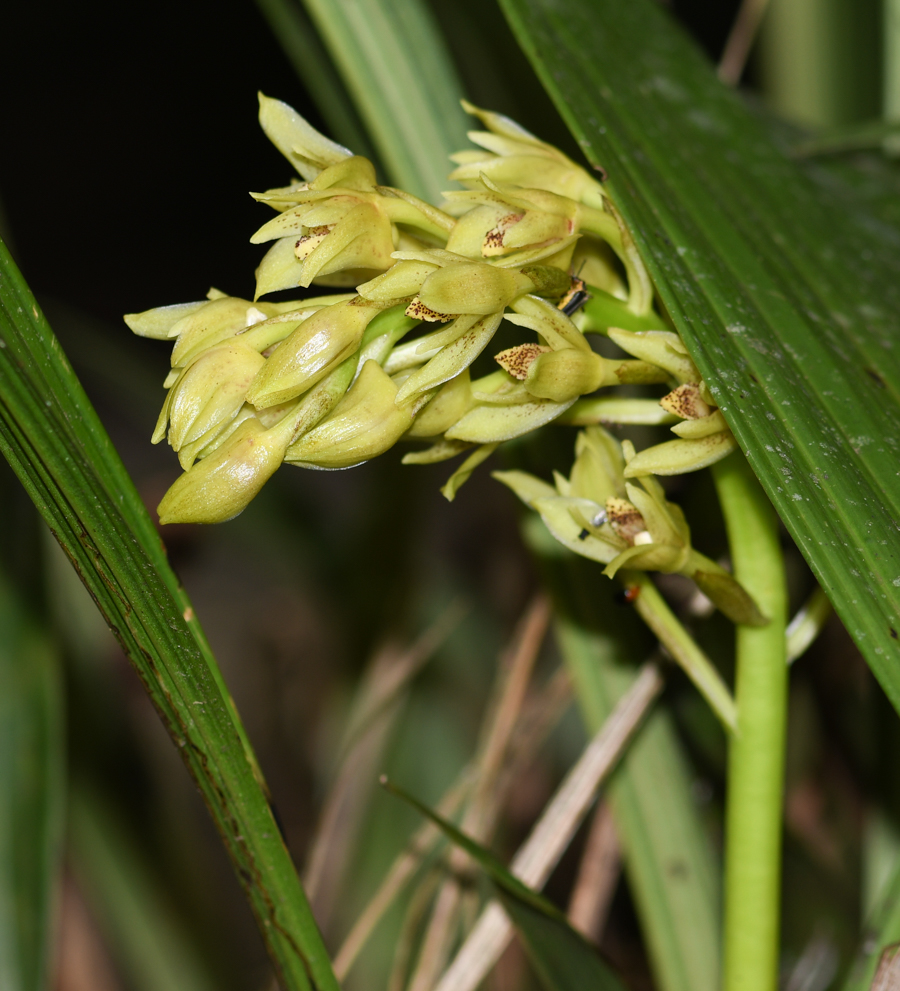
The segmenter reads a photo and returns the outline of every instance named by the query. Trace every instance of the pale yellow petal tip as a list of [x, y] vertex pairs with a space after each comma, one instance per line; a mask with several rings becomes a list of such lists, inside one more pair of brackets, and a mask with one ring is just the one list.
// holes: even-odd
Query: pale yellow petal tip
[[719, 432], [701, 438], [679, 439], [666, 442], [644, 450], [629, 460], [624, 473], [626, 478], [634, 478], [645, 475], [672, 475], [690, 473], [709, 466], [721, 460], [737, 448], [737, 444], [730, 432]]
[[186, 470], [169, 489], [157, 507], [157, 512], [160, 524], [165, 525], [184, 523], [211, 524], [226, 522], [240, 514], [246, 507], [250, 500], [236, 508], [232, 500], [227, 503], [227, 509], [223, 512], [221, 503], [198, 498], [192, 490], [193, 486], [188, 481], [191, 472]]

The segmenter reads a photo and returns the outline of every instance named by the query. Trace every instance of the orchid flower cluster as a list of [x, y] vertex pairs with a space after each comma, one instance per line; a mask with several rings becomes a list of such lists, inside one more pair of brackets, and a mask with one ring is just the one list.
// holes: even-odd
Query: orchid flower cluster
[[[652, 282], [602, 184], [580, 166], [506, 117], [464, 104], [486, 129], [468, 134], [477, 149], [459, 152], [449, 178], [462, 185], [438, 208], [400, 189], [379, 185], [371, 162], [326, 139], [285, 103], [260, 96], [260, 125], [299, 176], [287, 186], [252, 195], [278, 213], [251, 240], [270, 245], [257, 270], [253, 302], [211, 290], [206, 300], [158, 308], [124, 318], [135, 334], [174, 341], [167, 395], [152, 439], [155, 444], [167, 437], [184, 470], [158, 506], [161, 522], [222, 522], [240, 513], [282, 463], [317, 469], [344, 469], [376, 457], [403, 440], [426, 444], [405, 454], [404, 463], [433, 463], [468, 453], [442, 490], [449, 499], [497, 446], [555, 421], [581, 426], [571, 478], [557, 477], [555, 488], [519, 471], [495, 475], [541, 514], [555, 538], [578, 553], [603, 562], [611, 575], [621, 567], [687, 573], [724, 611], [745, 622], [748, 606], [731, 576], [692, 549], [687, 524], [654, 477], [702, 469], [734, 450], [735, 440], [678, 335], [654, 311]], [[670, 424], [677, 438], [640, 451], [606, 433], [600, 423]], [[472, 367], [504, 322], [522, 330], [523, 342], [494, 355], [496, 370], [473, 379]], [[624, 384], [662, 384], [669, 390], [662, 399], [623, 397], [603, 391]], [[270, 303], [261, 297], [314, 285], [342, 292]], [[606, 335], [623, 352], [620, 359], [603, 357], [590, 346], [591, 333]]]

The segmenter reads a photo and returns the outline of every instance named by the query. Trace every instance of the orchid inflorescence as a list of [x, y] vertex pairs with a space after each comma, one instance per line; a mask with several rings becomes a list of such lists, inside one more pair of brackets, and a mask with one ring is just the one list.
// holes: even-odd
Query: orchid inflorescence
[[[497, 446], [555, 421], [581, 426], [571, 478], [557, 477], [555, 488], [522, 472], [497, 472], [496, 476], [539, 513], [557, 540], [615, 573], [620, 567], [686, 573], [731, 617], [746, 622], [752, 603], [724, 570], [692, 549], [687, 523], [653, 476], [679, 474], [710, 465], [733, 450], [736, 442], [680, 338], [654, 310], [653, 285], [624, 225], [600, 182], [562, 153], [503, 116], [464, 104], [486, 129], [468, 134], [478, 149], [459, 152], [449, 178], [462, 184], [438, 208], [402, 190], [378, 184], [372, 163], [322, 136], [288, 105], [260, 95], [260, 125], [300, 176], [289, 185], [253, 196], [278, 211], [251, 239], [271, 246], [258, 267], [253, 302], [211, 290], [206, 300], [154, 309], [124, 318], [135, 334], [175, 341], [166, 397], [152, 441], [167, 437], [184, 470], [158, 506], [161, 522], [220, 522], [240, 514], [282, 462], [319, 470], [351, 467], [382, 454], [400, 440], [428, 443], [404, 455], [403, 463], [433, 463], [469, 452], [442, 490], [449, 499]], [[640, 451], [610, 435], [600, 423], [671, 424], [677, 438]], [[497, 370], [474, 379], [470, 369], [504, 321], [521, 329], [528, 339], [495, 355]], [[314, 285], [352, 291], [270, 303], [261, 296]], [[604, 391], [623, 384], [665, 384], [663, 399], [624, 397]], [[628, 357], [604, 358], [592, 348], [587, 334], [604, 334]], [[571, 295], [591, 301], [576, 311]]]

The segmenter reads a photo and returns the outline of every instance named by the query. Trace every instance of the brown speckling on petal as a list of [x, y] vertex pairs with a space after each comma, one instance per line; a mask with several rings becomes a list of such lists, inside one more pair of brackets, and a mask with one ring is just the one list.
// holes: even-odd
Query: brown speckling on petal
[[608, 521], [617, 535], [632, 545], [636, 535], [646, 530], [646, 525], [642, 516], [635, 506], [626, 500], [616, 497], [612, 497], [607, 500], [606, 509]]
[[495, 355], [495, 361], [514, 378], [521, 381], [525, 379], [530, 367], [540, 354], [550, 351], [549, 347], [531, 343], [527, 343], [503, 351]]
[[510, 213], [499, 220], [495, 226], [485, 235], [482, 246], [482, 256], [487, 257], [503, 253], [505, 245], [505, 234], [510, 228], [521, 220], [524, 214], [516, 213]]
[[405, 311], [405, 315], [413, 319], [422, 320], [428, 322], [445, 322], [454, 319], [453, 315], [443, 314], [435, 311], [424, 305], [416, 295], [407, 307]]
[[315, 227], [307, 228], [307, 233], [300, 237], [295, 243], [294, 253], [298, 260], [305, 260], [332, 230], [332, 226], [321, 226]]
[[708, 416], [714, 410], [701, 398], [699, 385], [692, 383], [687, 383], [680, 386], [659, 400], [659, 405], [669, 412], [684, 419], [698, 419]]

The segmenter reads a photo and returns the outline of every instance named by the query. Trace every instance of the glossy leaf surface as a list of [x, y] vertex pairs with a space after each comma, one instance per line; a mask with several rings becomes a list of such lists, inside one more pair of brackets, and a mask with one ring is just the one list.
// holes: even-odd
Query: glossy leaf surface
[[664, 303], [769, 496], [895, 706], [900, 708], [900, 393], [900, 230], [870, 213], [860, 195], [836, 179], [827, 192], [775, 143], [769, 126], [717, 80], [712, 67], [660, 6], [648, 0], [501, 0], [522, 45], [589, 159], [609, 173], [608, 189], [634, 235]]

